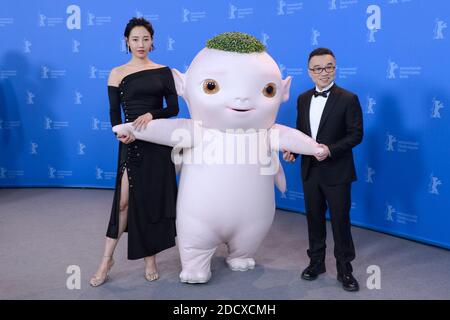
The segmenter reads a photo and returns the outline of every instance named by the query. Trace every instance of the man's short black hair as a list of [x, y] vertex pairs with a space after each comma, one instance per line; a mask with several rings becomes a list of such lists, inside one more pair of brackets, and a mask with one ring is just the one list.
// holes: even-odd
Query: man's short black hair
[[317, 56], [326, 55], [330, 55], [334, 58], [336, 59], [334, 54], [330, 49], [326, 48], [317, 48], [311, 52], [308, 59], [308, 63], [309, 63], [312, 57]]

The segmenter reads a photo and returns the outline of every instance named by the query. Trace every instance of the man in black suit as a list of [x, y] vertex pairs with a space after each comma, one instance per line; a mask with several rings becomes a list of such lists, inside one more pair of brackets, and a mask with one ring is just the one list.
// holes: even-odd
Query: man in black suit
[[[353, 277], [351, 261], [355, 258], [355, 250], [351, 233], [350, 215], [351, 201], [351, 184], [356, 178], [352, 149], [362, 141], [363, 130], [362, 112], [358, 96], [337, 86], [334, 82], [336, 66], [335, 56], [331, 50], [324, 48], [318, 48], [311, 52], [308, 62], [309, 75], [316, 86], [299, 96], [297, 102], [298, 113], [297, 118], [297, 129], [316, 140], [325, 150], [324, 154], [316, 156], [308, 156], [302, 155], [301, 172], [308, 226], [309, 246], [307, 253], [310, 259], [310, 264], [302, 273], [301, 277], [305, 280], [315, 280], [320, 274], [325, 272], [326, 232], [326, 223], [325, 214], [329, 207], [334, 241], [334, 254], [336, 258], [337, 272], [337, 279], [341, 282], [344, 289], [348, 291], [359, 291], [358, 281]], [[288, 161], [295, 161], [294, 155], [284, 151], [283, 158]]]

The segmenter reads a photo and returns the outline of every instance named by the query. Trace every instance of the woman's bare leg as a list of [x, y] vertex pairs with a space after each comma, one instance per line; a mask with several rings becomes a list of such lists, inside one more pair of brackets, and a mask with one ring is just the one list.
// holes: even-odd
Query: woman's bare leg
[[127, 225], [128, 206], [129, 194], [129, 187], [127, 171], [125, 168], [121, 181], [121, 191], [120, 195], [119, 216], [119, 226], [118, 235], [117, 239], [106, 237], [104, 252], [98, 269], [95, 275], [91, 279], [90, 283], [94, 286], [98, 286], [104, 283], [106, 279], [108, 271], [112, 266], [114, 262], [113, 259], [113, 255], [118, 242]]

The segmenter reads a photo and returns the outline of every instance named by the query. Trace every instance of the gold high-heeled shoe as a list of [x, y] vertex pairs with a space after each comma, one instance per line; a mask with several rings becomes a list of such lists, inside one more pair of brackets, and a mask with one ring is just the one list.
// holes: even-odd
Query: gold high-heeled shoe
[[147, 273], [146, 271], [145, 276], [146, 280], [152, 282], [150, 281], [154, 281], [158, 279], [159, 279], [159, 275], [158, 272]]
[[90, 280], [90, 285], [94, 287], [97, 287], [103, 284], [107, 281], [109, 277], [109, 273], [111, 269], [114, 264], [114, 260], [113, 260], [112, 256], [105, 256], [103, 257], [110, 258], [111, 258], [109, 262], [108, 263], [108, 267], [106, 272], [104, 276], [102, 277], [97, 277], [95, 274]]
[[[159, 275], [157, 271], [156, 270], [156, 264], [154, 257], [153, 258], [153, 259], [147, 259], [150, 257], [146, 257], [144, 258], [145, 264], [145, 272], [144, 276], [146, 280], [150, 282], [159, 279]], [[153, 267], [155, 270], [155, 271], [151, 272], [147, 271], [147, 263], [149, 260], [151, 261], [150, 265], [153, 265]]]

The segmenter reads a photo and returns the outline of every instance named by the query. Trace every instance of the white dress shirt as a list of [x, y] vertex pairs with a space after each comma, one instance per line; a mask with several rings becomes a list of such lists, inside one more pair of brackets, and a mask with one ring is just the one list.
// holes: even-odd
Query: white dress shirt
[[[329, 93], [326, 98], [322, 96], [318, 96], [316, 97], [312, 96], [310, 107], [309, 117], [311, 130], [311, 137], [316, 141], [319, 126], [323, 111], [327, 100], [329, 96]], [[325, 91], [329, 89], [333, 86], [334, 82], [333, 82], [328, 85], [328, 86], [321, 90], [316, 86], [316, 90], [317, 92], [321, 92]]]

